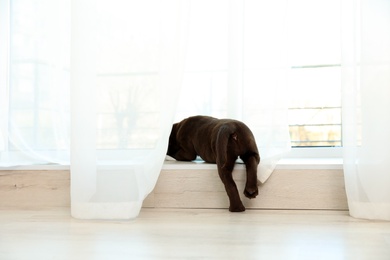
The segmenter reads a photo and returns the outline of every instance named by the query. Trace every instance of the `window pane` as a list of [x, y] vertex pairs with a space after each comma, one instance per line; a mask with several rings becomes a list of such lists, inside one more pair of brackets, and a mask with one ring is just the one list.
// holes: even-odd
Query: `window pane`
[[331, 107], [340, 107], [341, 103], [341, 71], [340, 66], [335, 66], [333, 67], [311, 68], [291, 69], [289, 72], [288, 85], [289, 83], [289, 107], [292, 108]]
[[341, 108], [324, 108], [289, 109], [290, 134], [292, 141], [292, 146], [341, 146]]
[[339, 65], [334, 67], [291, 69], [289, 75], [289, 117], [290, 133], [293, 146], [341, 146], [341, 88], [340, 84], [341, 80], [340, 69]]

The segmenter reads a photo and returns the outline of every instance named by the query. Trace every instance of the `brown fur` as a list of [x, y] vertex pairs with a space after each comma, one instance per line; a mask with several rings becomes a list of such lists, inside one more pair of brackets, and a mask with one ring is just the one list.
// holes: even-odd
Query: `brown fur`
[[245, 210], [238, 193], [237, 187], [232, 177], [232, 172], [237, 158], [240, 157], [244, 162], [246, 166], [247, 176], [246, 184], [244, 193], [247, 198], [255, 198], [258, 194], [257, 167], [260, 161], [260, 158], [255, 139], [250, 129], [243, 123], [239, 121], [230, 119], [218, 119], [206, 116], [193, 116], [173, 125], [169, 140], [169, 144], [167, 154], [180, 161], [190, 161], [195, 160], [198, 155], [205, 161], [211, 163], [216, 163], [219, 175], [225, 187], [230, 203], [229, 210], [233, 212], [240, 212]]

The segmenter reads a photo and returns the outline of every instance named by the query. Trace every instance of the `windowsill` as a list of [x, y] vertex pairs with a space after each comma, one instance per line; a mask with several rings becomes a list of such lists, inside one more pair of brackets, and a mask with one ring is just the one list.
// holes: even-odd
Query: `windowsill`
[[70, 168], [70, 166], [69, 165], [49, 164], [39, 164], [35, 165], [24, 165], [16, 166], [4, 167], [0, 166], [0, 171], [56, 171], [69, 170]]
[[[292, 170], [307, 169], [339, 169], [339, 170], [343, 169], [343, 160], [340, 158], [291, 158], [280, 160], [275, 169]], [[165, 161], [162, 169], [166, 170], [189, 169], [216, 169], [216, 165], [203, 162], [203, 161], [186, 162], [170, 161]], [[235, 168], [245, 168], [245, 165], [241, 163], [237, 163]]]
[[[291, 170], [308, 169], [343, 169], [343, 160], [340, 158], [289, 158], [280, 160], [275, 169]], [[171, 160], [166, 160], [162, 168], [164, 170], [197, 169], [217, 169], [215, 164], [206, 163], [200, 160], [191, 162], [182, 162]], [[24, 171], [31, 170], [69, 170], [71, 166], [67, 165], [47, 164], [49, 165], [27, 165], [8, 167], [0, 167], [0, 170], [20, 170]], [[245, 165], [241, 163], [237, 163], [235, 167], [238, 169], [244, 169]]]
[[289, 159], [284, 159], [280, 160], [276, 167], [276, 169], [335, 169], [342, 170], [343, 168], [343, 159], [341, 158], [287, 158]]

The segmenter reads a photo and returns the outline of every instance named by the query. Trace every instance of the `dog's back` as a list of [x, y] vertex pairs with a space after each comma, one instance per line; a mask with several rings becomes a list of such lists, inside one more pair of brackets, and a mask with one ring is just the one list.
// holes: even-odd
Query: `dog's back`
[[[244, 157], [250, 154], [254, 154], [259, 155], [253, 134], [245, 124], [239, 121], [230, 119], [218, 119], [206, 116], [193, 116], [173, 125], [169, 143], [168, 154], [178, 160], [194, 160], [198, 154], [205, 162], [214, 163], [220, 163], [223, 165], [227, 159], [235, 159], [239, 156]], [[185, 158], [177, 153], [181, 150], [181, 154], [185, 153]]]

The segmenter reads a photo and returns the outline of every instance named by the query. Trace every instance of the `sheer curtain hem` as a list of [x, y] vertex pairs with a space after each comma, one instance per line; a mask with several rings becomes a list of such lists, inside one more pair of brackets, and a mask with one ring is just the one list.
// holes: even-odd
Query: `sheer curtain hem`
[[118, 202], [112, 203], [108, 202], [104, 203], [104, 202], [93, 203], [89, 202], [83, 203], [72, 202], [72, 217], [79, 219], [90, 219], [113, 220], [129, 220], [137, 218], [138, 215], [142, 206], [142, 201], [132, 201], [130, 202]]
[[373, 220], [382, 220], [389, 221], [390, 219], [390, 203], [380, 203], [364, 202], [350, 201], [348, 202], [349, 206], [350, 215], [355, 218], [359, 218]]

